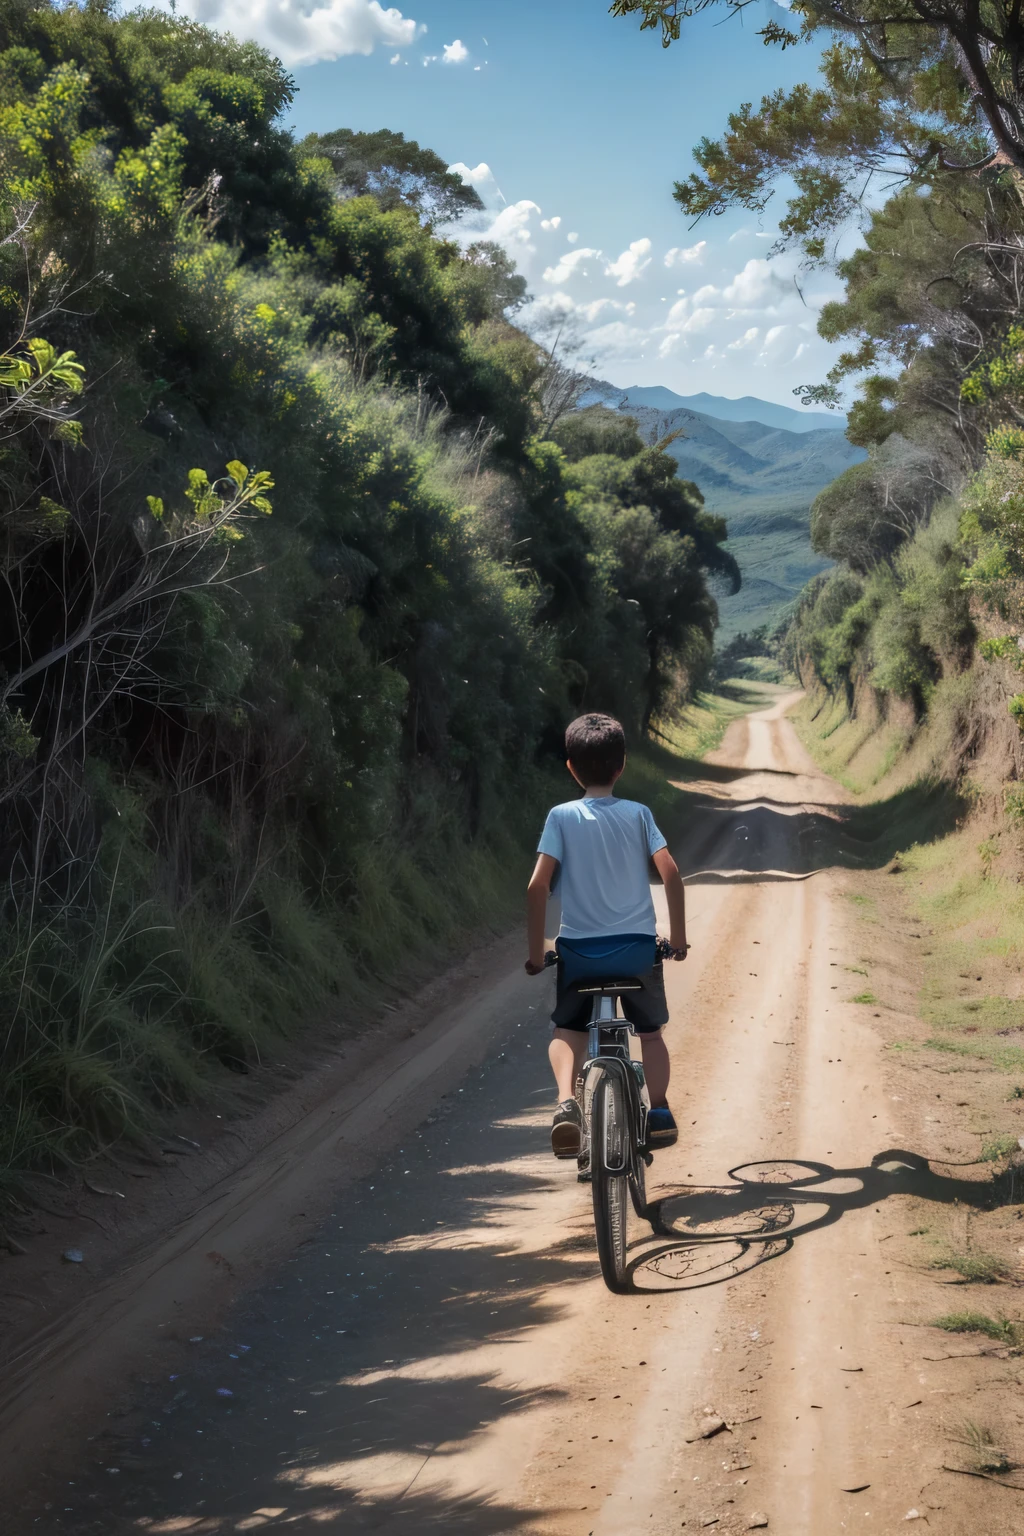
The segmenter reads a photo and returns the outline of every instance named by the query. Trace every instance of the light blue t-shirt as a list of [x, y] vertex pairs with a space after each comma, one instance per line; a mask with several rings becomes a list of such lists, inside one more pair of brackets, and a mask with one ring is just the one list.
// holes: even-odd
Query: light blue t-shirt
[[554, 887], [562, 903], [560, 935], [566, 938], [603, 937], [622, 933], [655, 934], [656, 928], [648, 859], [667, 844], [647, 806], [612, 796], [584, 797], [556, 806], [549, 812], [537, 850], [558, 860], [559, 868]]

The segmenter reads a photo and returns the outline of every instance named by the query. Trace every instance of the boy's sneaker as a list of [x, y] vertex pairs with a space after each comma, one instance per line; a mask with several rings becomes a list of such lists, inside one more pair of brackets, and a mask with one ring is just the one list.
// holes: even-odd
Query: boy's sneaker
[[678, 1139], [678, 1129], [671, 1111], [667, 1105], [649, 1110], [647, 1124], [647, 1146], [653, 1151], [674, 1145]]
[[563, 1159], [576, 1158], [580, 1153], [582, 1142], [582, 1120], [579, 1107], [575, 1099], [567, 1099], [559, 1104], [553, 1119], [551, 1134], [552, 1151], [557, 1158]]

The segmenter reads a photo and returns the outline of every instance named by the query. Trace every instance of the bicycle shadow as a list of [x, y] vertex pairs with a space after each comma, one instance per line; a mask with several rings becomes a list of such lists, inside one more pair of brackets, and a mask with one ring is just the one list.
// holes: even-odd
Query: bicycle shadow
[[722, 1284], [789, 1252], [798, 1238], [836, 1223], [846, 1214], [902, 1193], [942, 1204], [964, 1203], [975, 1206], [1000, 1198], [994, 1184], [937, 1174], [923, 1156], [900, 1148], [878, 1152], [867, 1167], [843, 1168], [801, 1159], [764, 1161], [740, 1165], [728, 1172], [731, 1185], [679, 1188], [650, 1200], [646, 1213], [654, 1234], [631, 1245], [635, 1252], [627, 1271], [633, 1292], [699, 1289]]

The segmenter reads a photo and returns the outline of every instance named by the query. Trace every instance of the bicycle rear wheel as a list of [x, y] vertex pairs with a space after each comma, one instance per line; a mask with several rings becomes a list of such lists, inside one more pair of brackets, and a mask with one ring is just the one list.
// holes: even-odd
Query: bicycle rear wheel
[[628, 1159], [628, 1118], [622, 1081], [616, 1072], [602, 1071], [595, 1091], [592, 1109], [591, 1170], [594, 1216], [598, 1253], [603, 1277], [608, 1288], [614, 1292], [627, 1291], [627, 1237], [629, 1193], [626, 1166]]

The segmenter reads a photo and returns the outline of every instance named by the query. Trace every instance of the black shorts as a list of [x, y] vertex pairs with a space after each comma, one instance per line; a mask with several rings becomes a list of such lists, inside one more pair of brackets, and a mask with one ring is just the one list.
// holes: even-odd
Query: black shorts
[[[619, 998], [623, 1015], [639, 1034], [657, 1032], [668, 1022], [669, 1014], [664, 985], [663, 965], [660, 959], [651, 970], [637, 978], [642, 983], [641, 990], [624, 991]], [[594, 994], [579, 995], [579, 982], [565, 986], [563, 980], [563, 965], [560, 960], [556, 969], [556, 1006], [551, 1018], [553, 1027], [574, 1031], [584, 1032], [588, 1029], [593, 1008]]]

